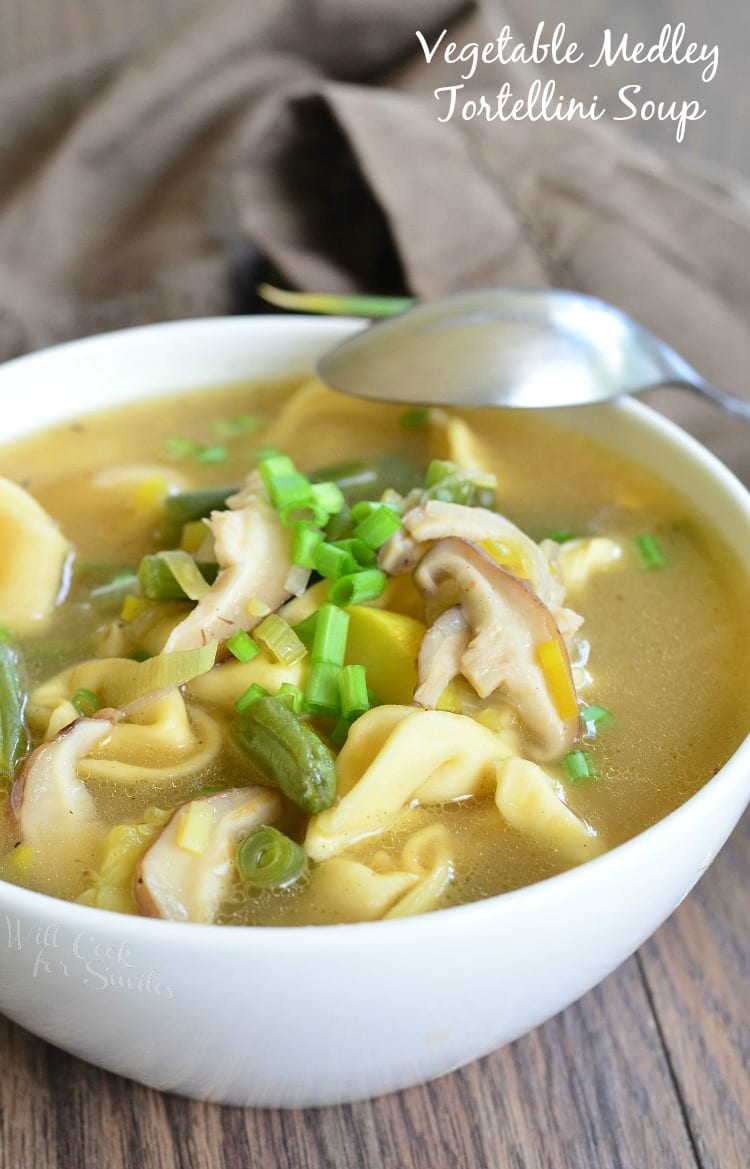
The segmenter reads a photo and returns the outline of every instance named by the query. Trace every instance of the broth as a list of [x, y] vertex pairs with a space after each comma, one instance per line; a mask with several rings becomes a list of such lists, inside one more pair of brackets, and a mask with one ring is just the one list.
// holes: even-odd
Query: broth
[[[580, 537], [607, 536], [622, 549], [619, 561], [572, 592], [567, 602], [585, 619], [580, 633], [590, 648], [585, 700], [611, 711], [615, 721], [583, 744], [596, 759], [597, 777], [571, 781], [553, 767], [567, 804], [611, 849], [682, 804], [723, 765], [745, 736], [750, 722], [750, 630], [746, 579], [731, 554], [692, 508], [654, 474], [595, 442], [570, 434], [536, 413], [476, 411], [465, 416], [497, 478], [497, 509], [537, 541], [562, 530]], [[44, 634], [19, 640], [29, 692], [68, 667], [101, 652], [100, 628], [117, 619], [121, 598], [109, 605], [90, 596], [116, 567], [126, 572], [175, 537], [156, 520], [146, 485], [161, 478], [184, 489], [240, 483], [264, 447], [275, 445], [276, 419], [297, 386], [265, 383], [195, 392], [104, 411], [17, 442], [0, 453], [0, 473], [23, 486], [57, 522], [76, 550], [70, 586]], [[478, 797], [437, 805], [413, 807], [391, 831], [356, 842], [344, 855], [376, 869], [383, 849], [395, 858], [409, 836], [432, 823], [444, 826], [450, 839], [452, 876], [436, 901], [439, 907], [476, 900], [539, 880], [571, 866], [569, 858], [509, 826], [491, 798]], [[283, 448], [303, 471], [392, 452], [422, 469], [436, 452], [436, 425], [406, 427], [402, 409], [344, 401], [331, 393]], [[100, 819], [109, 826], [137, 821], [152, 807], [167, 809], [214, 785], [225, 788], [254, 782], [253, 770], [229, 740], [227, 710], [203, 703], [226, 741], [207, 768], [152, 782], [130, 784], [90, 781]], [[351, 919], [346, 910], [330, 902], [312, 878], [271, 892], [237, 880], [219, 910], [218, 921], [262, 925], [310, 924]], [[76, 899], [88, 885], [101, 859], [94, 849], [62, 872], [53, 854], [24, 867], [13, 863], [18, 829], [6, 798], [0, 847], [4, 877], [59, 896]], [[634, 541], [644, 533], [657, 537], [665, 564], [648, 571]], [[132, 487], [105, 477], [122, 464], [154, 465], [155, 470]], [[306, 817], [286, 804], [279, 825], [296, 840], [303, 840]], [[194, 445], [192, 455], [165, 453], [175, 435]], [[217, 461], [196, 461], [195, 451], [214, 448]], [[258, 418], [232, 430], [231, 421], [250, 414]]]

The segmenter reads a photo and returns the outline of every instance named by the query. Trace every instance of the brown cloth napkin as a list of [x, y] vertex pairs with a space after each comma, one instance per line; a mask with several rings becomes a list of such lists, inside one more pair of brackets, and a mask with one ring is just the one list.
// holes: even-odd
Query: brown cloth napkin
[[[213, 9], [171, 41], [131, 58], [115, 46], [0, 82], [0, 359], [64, 338], [145, 321], [237, 310], [231, 277], [261, 253], [287, 285], [322, 290], [410, 291], [422, 297], [491, 284], [565, 286], [598, 296], [627, 310], [675, 347], [706, 376], [739, 393], [746, 392], [750, 355], [750, 202], [737, 184], [697, 177], [681, 161], [667, 161], [603, 124], [439, 122], [431, 90], [442, 83], [439, 66], [416, 62], [416, 28], [428, 34], [463, 16], [451, 37], [483, 40], [497, 32], [455, 0], [245, 0]], [[660, 393], [660, 404], [750, 478], [750, 430], [673, 391]]]

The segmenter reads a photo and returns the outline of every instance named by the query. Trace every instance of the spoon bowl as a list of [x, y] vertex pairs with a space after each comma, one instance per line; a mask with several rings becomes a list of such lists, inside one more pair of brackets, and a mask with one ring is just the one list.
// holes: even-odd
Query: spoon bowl
[[332, 388], [359, 397], [408, 404], [534, 408], [590, 404], [667, 385], [681, 386], [702, 394], [731, 412], [750, 419], [750, 404], [709, 384], [672, 349], [618, 309], [596, 299], [566, 290], [501, 288], [465, 292], [419, 304], [352, 337], [325, 353], [317, 362], [318, 375]]

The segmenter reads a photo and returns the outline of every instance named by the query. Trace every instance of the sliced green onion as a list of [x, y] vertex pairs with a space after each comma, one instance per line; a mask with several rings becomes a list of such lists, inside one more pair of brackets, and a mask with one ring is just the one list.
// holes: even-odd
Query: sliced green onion
[[164, 441], [163, 448], [165, 452], [177, 458], [185, 458], [194, 455], [197, 449], [197, 444], [193, 441], [180, 436], [171, 436]]
[[548, 534], [545, 538], [553, 541], [561, 545], [577, 538], [575, 534], [571, 531], [563, 530], [559, 530]]
[[252, 683], [234, 703], [234, 707], [237, 712], [241, 714], [249, 710], [252, 705], [260, 699], [269, 696], [269, 692], [263, 686], [258, 683]]
[[650, 534], [645, 534], [635, 537], [634, 542], [641, 556], [644, 568], [647, 570], [651, 570], [662, 567], [666, 564], [667, 560], [666, 556], [657, 538]]
[[259, 295], [269, 303], [285, 309], [322, 314], [345, 315], [364, 317], [389, 317], [405, 311], [413, 304], [413, 298], [370, 295], [349, 295], [299, 292], [281, 289], [264, 282], [259, 285], [257, 289]]
[[272, 613], [263, 620], [254, 630], [254, 640], [264, 648], [274, 660], [286, 665], [291, 665], [301, 660], [307, 653], [306, 647], [289, 624], [276, 614]]
[[341, 667], [344, 661], [349, 624], [349, 614], [334, 604], [324, 603], [318, 611], [311, 656], [313, 663], [328, 663]]
[[336, 774], [334, 761], [329, 749], [312, 729], [301, 722], [279, 698], [264, 697], [259, 699], [231, 723], [230, 731], [236, 744], [271, 781], [277, 784], [286, 796], [305, 811], [314, 814], [332, 806], [336, 795]]
[[101, 709], [101, 705], [95, 693], [85, 688], [79, 688], [72, 697], [71, 701], [78, 714], [84, 717], [90, 717]]
[[273, 827], [263, 826], [250, 834], [240, 844], [237, 855], [237, 869], [244, 880], [261, 888], [285, 888], [296, 882], [307, 873], [307, 857], [301, 846]]
[[312, 651], [318, 619], [318, 611], [316, 610], [292, 628], [311, 654]]
[[586, 727], [588, 734], [595, 734], [599, 729], [603, 729], [614, 724], [615, 720], [613, 715], [605, 708], [595, 705], [590, 705], [581, 712], [581, 719]]
[[368, 568], [374, 566], [377, 562], [377, 553], [367, 545], [359, 538], [351, 537], [336, 541], [334, 546], [342, 549], [352, 556], [358, 565]]
[[569, 779], [573, 782], [587, 778], [597, 778], [597, 772], [595, 764], [592, 758], [588, 752], [583, 750], [577, 750], [568, 754], [563, 758], [562, 762]]
[[[163, 554], [143, 556], [138, 571], [138, 583], [142, 596], [151, 600], [186, 600], [187, 596], [165, 560]], [[196, 563], [196, 567], [207, 584], [211, 584], [216, 579], [219, 570], [217, 564], [207, 563]]]
[[292, 563], [312, 570], [315, 566], [315, 555], [317, 549], [324, 539], [321, 532], [308, 524], [296, 522], [292, 526]]
[[208, 444], [199, 447], [195, 453], [194, 457], [196, 462], [203, 464], [211, 464], [222, 463], [228, 461], [229, 453], [226, 446], [218, 444]]
[[302, 715], [304, 707], [304, 692], [294, 684], [285, 682], [280, 686], [276, 696], [278, 700], [283, 701], [295, 715]]
[[286, 526], [294, 526], [299, 523], [318, 528], [324, 527], [328, 521], [329, 513], [321, 506], [311, 499], [310, 500], [287, 503], [279, 509], [279, 517]]
[[226, 647], [235, 658], [245, 664], [251, 661], [260, 652], [260, 648], [244, 630], [238, 630], [232, 637], [227, 640]]
[[338, 684], [338, 678], [341, 668], [338, 664], [326, 662], [313, 662], [305, 693], [305, 709], [311, 714], [321, 717], [337, 717], [340, 712], [340, 698]]
[[99, 696], [103, 705], [121, 708], [138, 699], [157, 692], [182, 685], [209, 671], [214, 666], [218, 645], [217, 641], [212, 641], [200, 648], [157, 655], [141, 663], [135, 663], [122, 670], [111, 673], [102, 684]]
[[351, 536], [353, 529], [351, 514], [347, 508], [343, 508], [341, 512], [330, 517], [325, 530], [327, 542], [334, 543], [343, 539]]
[[314, 568], [323, 578], [334, 580], [342, 576], [357, 570], [358, 566], [353, 557], [343, 549], [327, 542], [323, 542], [316, 548]]
[[280, 510], [291, 507], [293, 505], [302, 506], [309, 505], [311, 498], [311, 485], [305, 476], [300, 473], [295, 473], [273, 479], [268, 488], [271, 501], [276, 508]]
[[345, 500], [342, 492], [336, 484], [330, 481], [311, 484], [312, 501], [323, 509], [327, 515], [335, 515], [342, 511], [345, 505]]
[[430, 412], [428, 407], [414, 406], [404, 411], [399, 420], [400, 424], [404, 429], [411, 430], [419, 430], [423, 429], [428, 425], [430, 417]]
[[214, 421], [212, 425], [215, 434], [221, 438], [230, 438], [240, 435], [252, 434], [264, 425], [265, 420], [259, 415], [244, 413], [233, 419], [219, 419]]
[[344, 575], [333, 582], [329, 591], [329, 600], [335, 604], [345, 606], [365, 603], [376, 599], [383, 594], [386, 584], [386, 574], [377, 569], [366, 569], [354, 574]]
[[163, 502], [163, 510], [166, 518], [173, 523], [181, 525], [205, 518], [214, 510], [225, 510], [228, 497], [237, 492], [238, 487], [219, 487], [202, 490], [177, 493], [166, 496]]
[[186, 597], [194, 601], [199, 601], [208, 593], [210, 586], [200, 571], [195, 561], [187, 552], [180, 550], [169, 550], [156, 554], [166, 564]]
[[359, 524], [379, 509], [380, 503], [369, 500], [362, 500], [355, 504], [351, 509], [351, 519], [355, 524]]
[[352, 721], [364, 714], [369, 708], [369, 701], [367, 693], [366, 674], [364, 665], [352, 664], [342, 668], [338, 676], [341, 710], [343, 718]]
[[355, 537], [361, 539], [371, 548], [377, 550], [402, 526], [401, 518], [393, 510], [386, 506], [380, 504], [371, 514], [357, 524], [354, 530]]
[[275, 479], [281, 477], [292, 475], [296, 473], [296, 469], [291, 459], [279, 451], [270, 452], [260, 457], [258, 467], [263, 483], [267, 485]]
[[12, 642], [12, 636], [8, 630], [0, 629], [0, 774], [7, 780], [12, 780], [19, 762], [29, 749], [29, 741], [24, 719], [24, 710], [26, 703], [26, 697], [20, 679], [20, 662], [18, 654]]

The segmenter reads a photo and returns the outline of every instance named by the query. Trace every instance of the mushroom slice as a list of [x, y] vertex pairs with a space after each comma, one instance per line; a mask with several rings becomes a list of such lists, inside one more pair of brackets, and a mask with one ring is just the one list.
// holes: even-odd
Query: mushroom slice
[[461, 663], [472, 637], [471, 630], [461, 607], [455, 606], [444, 611], [425, 634], [421, 644], [418, 661], [419, 686], [414, 695], [414, 699], [419, 705], [434, 709], [445, 689], [456, 675], [461, 674]]
[[563, 607], [565, 591], [561, 581], [555, 577], [548, 558], [543, 549], [505, 516], [480, 507], [472, 507], [435, 500], [431, 500], [405, 513], [402, 528], [384, 545], [379, 556], [379, 566], [393, 576], [413, 570], [428, 543], [450, 537], [456, 537], [479, 545], [493, 558], [518, 577], [525, 580], [550, 610], [563, 636], [569, 637], [582, 625], [582, 619], [574, 612]]
[[213, 585], [184, 620], [172, 631], [164, 647], [165, 652], [197, 648], [213, 640], [225, 641], [240, 629], [251, 630], [262, 618], [249, 613], [248, 601], [259, 600], [271, 610], [278, 608], [291, 594], [286, 584], [291, 566], [291, 529], [282, 523], [266, 497], [258, 473], [253, 471], [239, 493], [228, 500], [229, 510], [212, 512], [209, 523], [220, 571]]
[[53, 846], [56, 854], [64, 851], [71, 854], [71, 859], [79, 859], [88, 852], [92, 829], [98, 825], [98, 816], [93, 798], [77, 774], [77, 763], [108, 735], [121, 716], [117, 711], [106, 709], [89, 718], [80, 718], [60, 730], [54, 739], [36, 748], [23, 763], [13, 788], [11, 802], [18, 824], [22, 843], [37, 851], [46, 846]]
[[139, 909], [145, 915], [170, 920], [209, 923], [214, 920], [222, 902], [227, 897], [234, 879], [236, 850], [241, 840], [256, 828], [273, 822], [280, 815], [281, 805], [278, 794], [264, 787], [252, 786], [232, 789], [188, 801], [177, 808], [159, 835], [142, 856], [137, 866], [134, 896]]
[[[451, 603], [457, 599], [473, 635], [460, 661], [460, 670], [481, 698], [486, 698], [502, 687], [537, 742], [533, 750], [538, 759], [558, 759], [572, 748], [580, 726], [578, 715], [564, 718], [559, 714], [539, 660], [539, 648], [544, 643], [557, 642], [568, 671], [571, 693], [575, 694], [567, 651], [561, 634], [549, 610], [533, 592], [514, 576], [500, 567], [478, 547], [466, 541], [451, 538], [438, 541], [425, 553], [414, 574], [415, 582], [428, 601], [436, 601], [448, 591]], [[430, 674], [420, 670], [420, 692], [433, 696]]]

